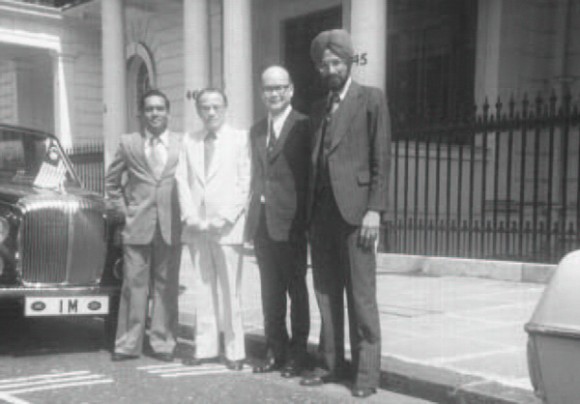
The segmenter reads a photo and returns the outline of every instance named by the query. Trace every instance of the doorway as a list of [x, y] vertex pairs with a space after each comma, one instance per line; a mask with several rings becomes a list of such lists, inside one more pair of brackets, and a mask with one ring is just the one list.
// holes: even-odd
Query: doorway
[[142, 44], [137, 44], [127, 53], [129, 56], [127, 63], [127, 124], [129, 132], [141, 131], [141, 124], [139, 106], [140, 99], [146, 92], [155, 87], [155, 71], [153, 63], [153, 59], [147, 48]]
[[342, 8], [340, 6], [298, 17], [289, 19], [283, 22], [282, 29], [284, 49], [284, 62], [293, 79], [295, 88], [293, 100], [293, 107], [300, 112], [309, 113], [313, 102], [323, 97], [326, 92], [316, 68], [310, 58], [310, 45], [315, 36], [322, 31], [342, 27]]

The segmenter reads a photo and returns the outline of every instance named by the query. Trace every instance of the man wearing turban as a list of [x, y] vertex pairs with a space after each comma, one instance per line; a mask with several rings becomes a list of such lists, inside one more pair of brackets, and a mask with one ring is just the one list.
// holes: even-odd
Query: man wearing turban
[[[374, 394], [379, 383], [381, 343], [379, 316], [376, 298], [376, 248], [379, 232], [381, 215], [387, 208], [390, 148], [390, 121], [385, 96], [380, 89], [357, 84], [351, 77], [352, 58], [354, 53], [350, 36], [345, 30], [329, 30], [317, 35], [311, 45], [311, 56], [328, 90], [327, 97], [313, 107], [312, 118], [315, 130], [309, 191], [309, 216], [314, 286], [322, 321], [321, 338], [321, 351], [328, 370], [301, 380], [302, 385], [315, 386], [352, 377], [352, 396], [363, 398]], [[344, 356], [344, 312], [343, 297], [345, 290], [347, 297], [352, 363], [352, 372], [348, 372]]]

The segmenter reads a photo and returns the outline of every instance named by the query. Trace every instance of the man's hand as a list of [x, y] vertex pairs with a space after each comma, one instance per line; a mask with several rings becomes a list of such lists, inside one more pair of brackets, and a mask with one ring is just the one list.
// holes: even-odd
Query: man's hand
[[378, 240], [381, 216], [379, 212], [373, 211], [367, 211], [363, 219], [358, 241], [360, 247], [364, 249], [374, 249], [375, 244], [376, 240]]
[[219, 235], [223, 234], [229, 226], [231, 224], [227, 220], [221, 217], [218, 217], [213, 219], [209, 222], [207, 226], [207, 230], [212, 233]]
[[207, 230], [208, 225], [206, 221], [202, 220], [198, 220], [190, 217], [185, 220], [185, 223], [186, 227], [189, 227], [199, 231], [203, 231]]

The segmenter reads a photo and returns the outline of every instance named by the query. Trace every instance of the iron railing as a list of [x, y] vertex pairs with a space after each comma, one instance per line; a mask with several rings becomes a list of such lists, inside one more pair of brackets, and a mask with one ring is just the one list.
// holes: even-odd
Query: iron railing
[[551, 262], [557, 261], [563, 254], [580, 246], [578, 230], [580, 223], [580, 112], [570, 96], [566, 96], [559, 102], [554, 94], [548, 100], [538, 97], [531, 102], [526, 96], [520, 103], [510, 99], [506, 109], [500, 100], [493, 107], [486, 102], [479, 112], [457, 122], [420, 125], [410, 128], [397, 128], [393, 151], [393, 204], [385, 237], [386, 247], [389, 251], [410, 254]]
[[[392, 203], [382, 244], [387, 251], [408, 254], [545, 262], [556, 262], [567, 252], [580, 247], [580, 111], [569, 95], [559, 101], [553, 94], [548, 100], [538, 97], [531, 101], [526, 97], [518, 102], [511, 98], [506, 105], [499, 101], [494, 105], [485, 104], [478, 110], [453, 122], [426, 122], [410, 127], [395, 126], [391, 183]], [[103, 194], [104, 169], [103, 164], [103, 145], [98, 144], [75, 147], [68, 152], [85, 186]]]
[[104, 194], [104, 147], [102, 143], [90, 143], [88, 144], [77, 145], [67, 149], [66, 151], [71, 160], [76, 171], [85, 187], [99, 193]]

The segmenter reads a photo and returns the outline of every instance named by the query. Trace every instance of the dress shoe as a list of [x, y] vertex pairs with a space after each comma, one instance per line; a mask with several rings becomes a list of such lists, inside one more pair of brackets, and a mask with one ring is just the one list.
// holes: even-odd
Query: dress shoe
[[173, 353], [157, 352], [153, 352], [149, 355], [153, 358], [161, 361], [168, 362], [173, 362], [174, 358], [174, 357]]
[[111, 358], [113, 362], [117, 362], [135, 359], [139, 358], [139, 356], [137, 355], [133, 355], [115, 352], [116, 353], [113, 353]]
[[253, 373], [267, 373], [277, 371], [283, 369], [283, 366], [278, 362], [274, 360], [270, 360], [262, 364], [254, 366], [252, 370], [253, 370]]
[[301, 374], [303, 367], [296, 361], [289, 361], [283, 368], [281, 372], [281, 376], [285, 378], [290, 378], [295, 377]]
[[374, 394], [376, 394], [376, 390], [377, 389], [368, 387], [364, 388], [358, 388], [356, 387], [352, 389], [352, 396], [358, 398], [366, 398]]
[[300, 385], [310, 387], [314, 387], [329, 383], [337, 383], [341, 381], [335, 374], [329, 373], [323, 375], [317, 376], [305, 377], [300, 381]]
[[186, 366], [198, 366], [204, 363], [202, 359], [200, 359], [192, 357], [187, 357], [182, 359], [182, 364]]
[[243, 369], [244, 365], [244, 361], [242, 360], [232, 360], [234, 361], [228, 360], [226, 358], [226, 367], [231, 370], [237, 371], [241, 371]]

